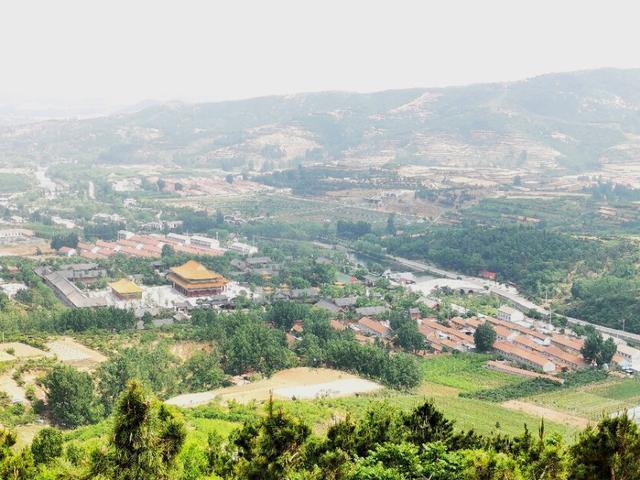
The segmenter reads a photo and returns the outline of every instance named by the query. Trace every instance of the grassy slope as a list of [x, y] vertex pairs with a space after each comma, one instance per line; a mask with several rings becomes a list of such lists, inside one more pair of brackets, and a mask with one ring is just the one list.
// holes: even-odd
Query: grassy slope
[[[483, 434], [498, 433], [516, 435], [522, 433], [525, 423], [532, 430], [536, 429], [540, 421], [539, 417], [508, 409], [496, 403], [458, 397], [459, 393], [491, 388], [522, 382], [522, 378], [485, 369], [484, 364], [490, 356], [475, 354], [439, 356], [423, 361], [424, 382], [413, 392], [402, 392], [386, 389], [374, 394], [335, 399], [324, 399], [305, 401], [277, 401], [277, 405], [313, 425], [316, 432], [321, 433], [335, 420], [343, 418], [348, 413], [355, 417], [362, 415], [374, 402], [385, 402], [394, 408], [409, 409], [430, 398], [447, 416], [455, 421], [457, 427], [465, 430], [472, 429]], [[555, 392], [523, 399], [555, 409], [590, 418], [597, 419], [603, 411], [616, 411], [624, 407], [640, 404], [640, 381], [629, 379], [612, 379], [605, 382], [580, 387], [570, 391]], [[185, 410], [188, 433], [187, 444], [206, 445], [208, 433], [215, 431], [225, 437], [235, 428], [241, 425], [241, 420], [263, 413], [264, 404], [252, 404], [245, 406], [232, 406], [230, 410], [213, 404], [198, 408], [198, 414], [191, 410]], [[107, 420], [97, 425], [81, 428], [68, 433], [67, 440], [95, 446], [105, 439], [111, 429], [111, 422]], [[546, 420], [545, 425], [546, 431], [561, 433], [570, 443], [578, 431], [576, 427]], [[214, 418], [227, 412], [234, 421]]]
[[[376, 394], [338, 399], [307, 401], [282, 402], [283, 407], [315, 424], [317, 430], [322, 430], [335, 418], [341, 418], [348, 412], [355, 416], [361, 415], [375, 401], [386, 401], [390, 406], [405, 409], [410, 409], [426, 399], [432, 399], [435, 403], [449, 418], [454, 419], [459, 429], [474, 429], [482, 434], [496, 433], [521, 434], [525, 423], [532, 429], [537, 428], [540, 418], [508, 409], [494, 403], [457, 397], [459, 392], [471, 391], [521, 382], [522, 378], [488, 370], [482, 366], [489, 356], [483, 355], [468, 354], [452, 356], [440, 356], [423, 361], [425, 380], [414, 392], [404, 393], [391, 390], [384, 390]], [[547, 431], [560, 433], [570, 441], [578, 430], [574, 426], [545, 421]]]

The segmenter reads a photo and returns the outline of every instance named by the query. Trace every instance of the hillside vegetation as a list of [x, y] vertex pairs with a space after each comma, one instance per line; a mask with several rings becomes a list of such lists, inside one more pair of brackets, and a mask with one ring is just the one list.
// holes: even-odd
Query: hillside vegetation
[[181, 104], [153, 106], [135, 113], [85, 120], [55, 121], [0, 130], [0, 152], [9, 160], [24, 162], [76, 161], [107, 164], [158, 163], [220, 167], [227, 169], [271, 169], [329, 160], [342, 160], [369, 165], [373, 162], [430, 165], [435, 164], [525, 166], [559, 166], [579, 169], [593, 167], [602, 162], [622, 162], [632, 158], [640, 131], [640, 70], [597, 70], [539, 76], [525, 81], [433, 89], [392, 90], [368, 94], [325, 92], [191, 105]]

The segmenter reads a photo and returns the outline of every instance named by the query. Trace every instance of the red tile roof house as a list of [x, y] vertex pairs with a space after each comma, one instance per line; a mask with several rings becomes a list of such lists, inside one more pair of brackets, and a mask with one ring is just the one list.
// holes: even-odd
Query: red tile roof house
[[571, 337], [564, 335], [555, 335], [551, 337], [551, 343], [556, 346], [567, 352], [575, 354], [580, 354], [581, 349], [584, 344], [584, 339], [580, 338]]
[[556, 370], [556, 365], [541, 354], [520, 348], [510, 343], [501, 341], [497, 341], [494, 345], [494, 349], [505, 358], [527, 365], [547, 373], [552, 372]]
[[367, 317], [363, 317], [356, 323], [361, 332], [368, 335], [376, 337], [383, 338], [389, 337], [391, 333], [391, 329], [386, 326], [381, 322]]

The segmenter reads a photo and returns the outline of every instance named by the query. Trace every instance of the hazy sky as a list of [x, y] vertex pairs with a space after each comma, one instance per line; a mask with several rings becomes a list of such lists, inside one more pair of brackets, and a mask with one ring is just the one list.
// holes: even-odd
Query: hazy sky
[[86, 0], [9, 0], [0, 2], [0, 99], [31, 100], [52, 100], [74, 104], [92, 99], [119, 105], [149, 99], [220, 100], [273, 94], [336, 89], [366, 91], [417, 86], [439, 86], [487, 81], [519, 79], [547, 72], [603, 67], [640, 67], [640, 14], [637, 1], [545, 0], [454, 0], [430, 1], [282, 0], [236, 1]]

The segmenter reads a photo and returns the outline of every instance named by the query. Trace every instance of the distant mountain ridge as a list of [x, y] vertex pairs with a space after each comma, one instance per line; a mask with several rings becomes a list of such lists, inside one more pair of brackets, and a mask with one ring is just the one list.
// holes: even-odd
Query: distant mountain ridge
[[135, 112], [82, 120], [53, 121], [0, 129], [0, 154], [6, 161], [35, 162], [69, 161], [118, 164], [159, 163], [219, 167], [229, 170], [286, 168], [309, 163], [339, 163], [362, 166], [392, 164], [487, 166], [587, 169], [606, 163], [640, 161], [640, 70], [603, 69], [568, 73], [550, 74], [515, 82], [483, 84], [458, 87], [392, 90], [373, 93], [325, 92], [278, 96], [212, 103], [155, 105]]

